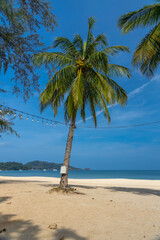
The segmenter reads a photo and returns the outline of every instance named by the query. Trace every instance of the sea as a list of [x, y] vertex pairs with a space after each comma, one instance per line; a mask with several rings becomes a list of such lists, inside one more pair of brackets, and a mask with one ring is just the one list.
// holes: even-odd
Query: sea
[[[151, 180], [160, 180], [160, 170], [73, 170], [69, 171], [69, 178], [76, 179], [132, 179]], [[35, 177], [33, 176], [42, 177], [60, 177], [60, 172], [55, 170], [47, 170], [43, 169], [45, 170], [26, 170], [28, 171], [22, 170], [24, 171], [20, 170], [12, 171], [14, 170], [6, 171], [0, 171], [0, 176], [4, 176], [23, 177]]]

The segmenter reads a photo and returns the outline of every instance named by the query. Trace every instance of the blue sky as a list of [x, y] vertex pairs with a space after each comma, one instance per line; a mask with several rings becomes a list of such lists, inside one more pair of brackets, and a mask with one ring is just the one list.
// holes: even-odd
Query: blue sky
[[[55, 29], [54, 33], [47, 33], [43, 30], [39, 31], [47, 45], [51, 45], [55, 37], [60, 36], [65, 36], [71, 39], [74, 34], [78, 32], [85, 38], [87, 31], [87, 20], [91, 15], [97, 19], [95, 34], [104, 33], [106, 34], [110, 45], [124, 45], [130, 48], [131, 54], [121, 54], [111, 60], [112, 62], [126, 66], [130, 68], [132, 72], [132, 79], [116, 79], [128, 93], [128, 103], [126, 107], [122, 108], [118, 106], [110, 107], [111, 121], [110, 126], [127, 125], [160, 120], [160, 113], [159, 109], [160, 97], [159, 91], [160, 87], [160, 72], [158, 68], [153, 79], [149, 80], [136, 69], [132, 68], [131, 63], [132, 54], [139, 40], [143, 37], [147, 29], [138, 29], [124, 36], [121, 33], [117, 26], [117, 21], [119, 16], [130, 11], [135, 10], [147, 4], [153, 3], [152, 1], [142, 0], [126, 1], [128, 0], [83, 0], [79, 1], [71, 0], [60, 0], [56, 1], [52, 1], [59, 27]], [[82, 168], [101, 169], [112, 170], [125, 169], [160, 169], [160, 125], [148, 126], [136, 128], [118, 129], [92, 129], [82, 128], [79, 126], [94, 126], [88, 110], [86, 124], [82, 123], [80, 117], [78, 116], [71, 157], [71, 165]], [[45, 124], [33, 122], [30, 120], [19, 120], [18, 117], [15, 121], [15, 128], [19, 134], [20, 138], [14, 136], [4, 135], [0, 140], [0, 150], [1, 154], [0, 161], [11, 161], [26, 162], [36, 160], [55, 162], [59, 163], [63, 162], [65, 147], [68, 131], [68, 127], [57, 125], [57, 127], [52, 127]], [[33, 114], [40, 115], [39, 109], [38, 95], [36, 92], [33, 97], [25, 104], [22, 98], [9, 94], [3, 94], [3, 103], [11, 107]], [[40, 81], [41, 89], [43, 89], [48, 80], [47, 72], [43, 69], [38, 71], [41, 76]], [[9, 80], [10, 72], [4, 76], [1, 75], [1, 81], [6, 89], [10, 90], [11, 88]], [[102, 114], [98, 114], [98, 126], [107, 126], [107, 123]], [[51, 109], [47, 109], [41, 115], [47, 118], [53, 119], [53, 113]], [[63, 108], [60, 108], [59, 113], [55, 120], [64, 121]]]

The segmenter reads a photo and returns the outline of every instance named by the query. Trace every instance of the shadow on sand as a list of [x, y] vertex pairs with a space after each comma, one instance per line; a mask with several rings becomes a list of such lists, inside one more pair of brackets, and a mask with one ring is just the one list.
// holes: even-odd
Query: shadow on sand
[[3, 196], [5, 197], [0, 197], [0, 203], [5, 202], [3, 201], [7, 201], [12, 198], [8, 196]]
[[[75, 185], [70, 184], [69, 187], [74, 188], [78, 187], [79, 188], [89, 189], [93, 189], [102, 188], [100, 187], [92, 186], [88, 186], [73, 184]], [[57, 187], [60, 185], [56, 184], [40, 184], [40, 185], [45, 187], [49, 187], [54, 188], [52, 187]]]
[[[15, 215], [10, 214], [5, 214], [5, 215], [0, 213], [0, 230], [6, 229], [6, 231], [1, 233], [0, 234], [0, 240], [8, 240], [12, 239], [13, 234], [16, 234], [16, 239], [18, 240], [27, 239], [34, 240], [38, 240], [38, 238], [36, 236], [40, 229], [38, 226], [34, 226], [30, 220], [26, 221], [20, 219], [18, 220], [12, 220], [12, 219]], [[14, 238], [15, 240], [15, 237]]]
[[[140, 195], [146, 196], [151, 195], [160, 196], [160, 190], [154, 189], [144, 188], [140, 188], [124, 187], [115, 187], [117, 186], [109, 187], [93, 186], [87, 186], [79, 185], [73, 184], [75, 185], [70, 185], [70, 187], [75, 188], [90, 189], [94, 189], [92, 190], [100, 188], [116, 192], [116, 191], [123, 192], [127, 192]], [[51, 187], [51, 188], [59, 186], [57, 184], [53, 185], [55, 184], [40, 184], [42, 186], [47, 187]], [[160, 240], [159, 238], [158, 240]]]
[[151, 239], [154, 240], [160, 240], [160, 236], [155, 237], [157, 238]]
[[[154, 189], [145, 188], [141, 188], [123, 187], [115, 187], [117, 186], [110, 187], [92, 186], [87, 186], [74, 184], [73, 186], [71, 183], [70, 187], [73, 188], [91, 189], [96, 189], [100, 188], [113, 191], [129, 192], [134, 194], [143, 195], [153, 195], [160, 196], [160, 190]], [[15, 180], [2, 180], [4, 181], [0, 181], [0, 184], [8, 184], [21, 183], [32, 182], [39, 183], [40, 186], [49, 187], [54, 188], [60, 186], [57, 184], [46, 184], [41, 181], [37, 181]], [[4, 201], [9, 199], [11, 197], [0, 197], [0, 202]]]
[[60, 239], [65, 240], [65, 239], [68, 240], [66, 239], [79, 240], [87, 240], [87, 238], [79, 236], [75, 231], [69, 229], [63, 228], [64, 229], [60, 229], [59, 232], [58, 230], [54, 236], [53, 240], [62, 240]]
[[[4, 214], [0, 213], [0, 240], [9, 240], [15, 238], [13, 239], [20, 240], [39, 240], [38, 236], [41, 230], [40, 226], [36, 225], [33, 225], [32, 221], [30, 220], [26, 220], [18, 219], [14, 220], [13, 217], [17, 216], [13, 214]], [[57, 229], [49, 239], [52, 240], [64, 240], [70, 238], [68, 239], [79, 240], [87, 240], [87, 238], [82, 237], [77, 234], [74, 230], [64, 228], [62, 229]], [[0, 203], [4, 202], [10, 199], [12, 197], [5, 196], [4, 197], [0, 197]], [[5, 231], [2, 230], [5, 229]]]
[[136, 188], [120, 187], [106, 187], [104, 188], [112, 191], [114, 191], [127, 192], [140, 195], [145, 195], [143, 196], [148, 195], [153, 195], [160, 196], [160, 190], [153, 189], [143, 188]]
[[[33, 225], [32, 221], [28, 220], [29, 221], [19, 220], [12, 220], [12, 218], [16, 215], [2, 214], [0, 212], [0, 231], [4, 229], [5, 227], [6, 231], [0, 233], [0, 240], [8, 240], [13, 239], [13, 235], [15, 240], [37, 240], [39, 239], [38, 234], [41, 230], [39, 226], [37, 225]], [[82, 237], [75, 232], [74, 230], [63, 228], [64, 229], [59, 229], [53, 232], [53, 235], [48, 239], [52, 240], [63, 240], [67, 239], [80, 240], [87, 240], [87, 238], [83, 237]]]
[[[142, 195], [153, 195], [160, 196], [160, 190], [145, 188], [137, 188], [121, 187], [115, 187], [117, 186], [112, 187], [108, 187], [94, 186], [89, 186], [79, 185], [73, 184], [75, 185], [70, 185], [70, 187], [74, 188], [91, 189], [97, 189], [99, 188], [113, 191], [128, 192], [135, 194]], [[53, 188], [54, 187], [58, 187], [58, 185], [56, 184], [40, 184], [40, 185], [45, 187], [49, 187]]]
[[[8, 240], [12, 239], [11, 236], [11, 235], [15, 234], [17, 235], [16, 240], [28, 239], [33, 240], [38, 240], [38, 238], [36, 236], [40, 229], [39, 227], [32, 224], [32, 221], [29, 220], [27, 221], [19, 219], [20, 220], [15, 220], [12, 218], [16, 215], [12, 214], [4, 214], [0, 213], [0, 240]], [[8, 196], [3, 196], [5, 197], [0, 197], [0, 203], [7, 201], [12, 198]], [[3, 231], [4, 228], [7, 231]]]
[[28, 182], [26, 183], [36, 182], [34, 183], [38, 182], [36, 183], [41, 182], [43, 181], [39, 181], [33, 180], [27, 181], [27, 177], [26, 180], [2, 180], [1, 179], [0, 184], [13, 184], [18, 183], [16, 184], [21, 183], [25, 183]]

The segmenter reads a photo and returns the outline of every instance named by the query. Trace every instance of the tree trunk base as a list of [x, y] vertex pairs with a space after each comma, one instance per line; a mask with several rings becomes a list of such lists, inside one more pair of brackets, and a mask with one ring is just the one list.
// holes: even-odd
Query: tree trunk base
[[69, 188], [68, 185], [68, 175], [66, 174], [62, 174], [60, 182], [59, 188], [64, 189], [68, 189]]
[[51, 194], [55, 192], [58, 192], [68, 194], [74, 194], [72, 193], [78, 194], [78, 193], [75, 188], [69, 188], [71, 187], [66, 188], [62, 188], [59, 186], [57, 187], [55, 187], [50, 190], [49, 191], [50, 195]]

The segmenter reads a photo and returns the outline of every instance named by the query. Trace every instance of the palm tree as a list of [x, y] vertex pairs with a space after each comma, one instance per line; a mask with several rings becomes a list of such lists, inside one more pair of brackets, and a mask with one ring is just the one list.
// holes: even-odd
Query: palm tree
[[48, 83], [45, 90], [40, 94], [40, 99], [41, 111], [50, 105], [53, 109], [55, 117], [56, 116], [60, 105], [63, 104], [65, 113], [64, 115], [66, 123], [70, 125], [63, 165], [66, 167], [66, 174], [62, 174], [60, 184], [60, 188], [68, 188], [68, 173], [70, 157], [77, 114], [79, 111], [84, 122], [85, 121], [86, 109], [89, 106], [94, 121], [95, 127], [97, 126], [96, 111], [97, 107], [103, 110], [104, 116], [110, 123], [110, 117], [107, 105], [117, 103], [123, 106], [127, 102], [127, 97], [126, 93], [115, 81], [111, 79], [112, 76], [121, 77], [121, 76], [130, 78], [130, 74], [128, 69], [122, 66], [109, 63], [109, 56], [114, 55], [120, 51], [130, 51], [126, 46], [118, 46], [108, 47], [107, 41], [105, 35], [101, 34], [96, 37], [93, 34], [93, 28], [96, 21], [91, 17], [88, 21], [89, 28], [88, 31], [87, 41], [85, 43], [79, 34], [75, 34], [73, 41], [63, 37], [57, 37], [54, 43], [54, 47], [59, 47], [63, 52], [46, 52], [34, 55], [34, 60], [35, 64], [41, 66], [44, 64], [51, 64], [57, 66], [57, 70]]
[[154, 4], [145, 6], [139, 10], [131, 12], [128, 13], [123, 15], [119, 18], [118, 23], [119, 27], [122, 29], [122, 33], [125, 34], [129, 32], [134, 30], [136, 28], [141, 26], [144, 27], [151, 27], [151, 29], [144, 37], [140, 42], [137, 47], [134, 53], [132, 63], [140, 69], [142, 73], [147, 75], [148, 76], [153, 76], [154, 72], [158, 66], [159, 65], [160, 57], [160, 5], [160, 1], [156, 1]]

